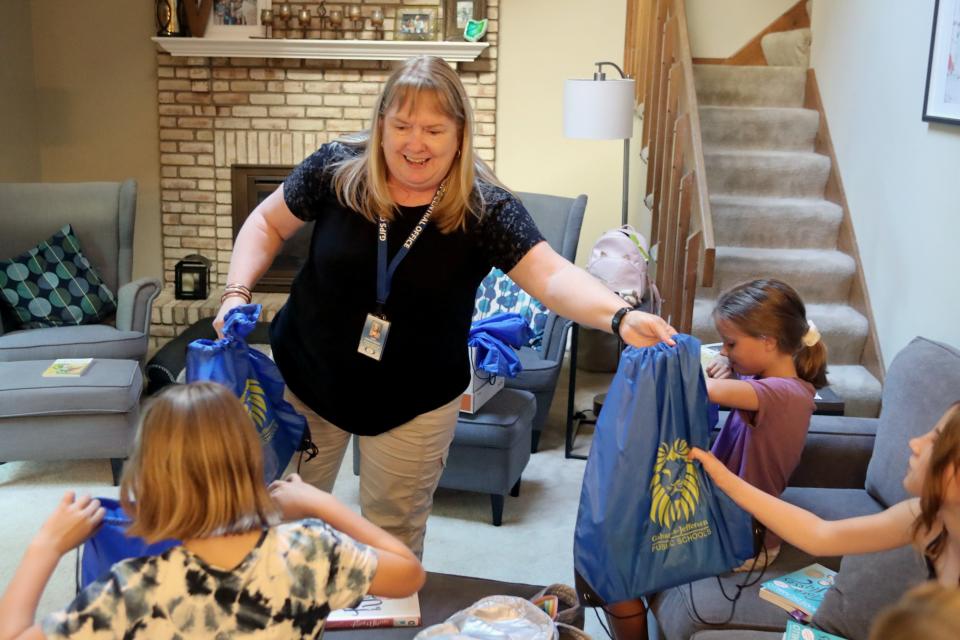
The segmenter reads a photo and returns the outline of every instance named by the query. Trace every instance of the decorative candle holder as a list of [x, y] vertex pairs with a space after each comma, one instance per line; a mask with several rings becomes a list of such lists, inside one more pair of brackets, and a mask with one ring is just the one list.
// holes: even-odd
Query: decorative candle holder
[[351, 5], [347, 12], [347, 19], [353, 23], [354, 39], [359, 39], [361, 33], [366, 19], [362, 14], [359, 5]]
[[299, 25], [302, 31], [302, 38], [305, 39], [307, 38], [307, 31], [310, 25], [311, 19], [311, 15], [309, 10], [305, 8], [301, 8], [297, 15]]
[[370, 18], [372, 28], [374, 32], [374, 38], [378, 40], [384, 40], [384, 14], [382, 8], [377, 8], [372, 11]]
[[273, 38], [273, 27], [274, 15], [272, 9], [262, 9], [260, 18], [265, 30], [265, 38]]
[[290, 26], [289, 24], [291, 19], [294, 15], [293, 10], [290, 4], [285, 2], [280, 5], [276, 15], [283, 23], [283, 28], [285, 32], [289, 30]]
[[334, 39], [338, 39], [342, 37], [342, 28], [344, 17], [341, 10], [336, 9], [331, 11], [328, 19], [334, 34]]

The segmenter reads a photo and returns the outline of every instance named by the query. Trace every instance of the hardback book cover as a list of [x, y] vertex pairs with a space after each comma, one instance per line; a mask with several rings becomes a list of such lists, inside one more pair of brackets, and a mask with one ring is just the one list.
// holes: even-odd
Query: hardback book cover
[[416, 627], [421, 625], [421, 617], [418, 594], [401, 599], [383, 598], [367, 594], [355, 608], [343, 609], [332, 611], [326, 620], [325, 628], [330, 629], [384, 627]]
[[92, 362], [94, 358], [62, 358], [56, 360], [42, 373], [42, 377], [79, 377], [86, 371]]
[[827, 590], [833, 586], [836, 572], [816, 563], [797, 571], [763, 582], [759, 594], [761, 598], [779, 606], [792, 614], [796, 611], [802, 613], [802, 620], [808, 620], [818, 608], [824, 597]]
[[783, 640], [847, 640], [839, 636], [811, 627], [803, 625], [793, 620], [788, 620], [785, 632], [783, 636]]

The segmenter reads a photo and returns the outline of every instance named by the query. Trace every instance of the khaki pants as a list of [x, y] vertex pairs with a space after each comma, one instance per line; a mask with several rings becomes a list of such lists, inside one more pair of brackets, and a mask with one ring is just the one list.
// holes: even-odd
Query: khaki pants
[[[377, 436], [364, 436], [359, 439], [360, 461], [360, 501], [362, 515], [393, 535], [409, 547], [418, 557], [422, 558], [426, 522], [432, 508], [433, 495], [444, 467], [456, 425], [460, 401], [458, 397], [449, 403]], [[327, 492], [332, 490], [351, 435], [319, 416], [287, 389], [285, 397], [307, 419], [313, 440], [320, 452], [313, 460], [301, 464], [300, 475], [304, 480]]]

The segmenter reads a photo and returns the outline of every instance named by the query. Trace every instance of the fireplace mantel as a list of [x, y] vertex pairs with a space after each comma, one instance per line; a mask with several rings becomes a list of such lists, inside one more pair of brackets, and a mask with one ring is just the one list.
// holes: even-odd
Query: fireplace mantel
[[337, 40], [261, 38], [233, 39], [164, 37], [153, 37], [152, 39], [160, 48], [174, 56], [207, 57], [291, 58], [306, 59], [401, 60], [418, 55], [431, 55], [441, 57], [450, 62], [474, 61], [490, 43], [484, 42], [381, 40]]

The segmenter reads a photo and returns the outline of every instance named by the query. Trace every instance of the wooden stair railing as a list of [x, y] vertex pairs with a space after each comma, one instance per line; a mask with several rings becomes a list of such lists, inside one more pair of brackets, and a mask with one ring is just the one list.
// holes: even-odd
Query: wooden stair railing
[[699, 115], [685, 10], [684, 0], [628, 0], [624, 71], [637, 79], [637, 104], [643, 104], [643, 124], [642, 141], [647, 162], [646, 200], [651, 210], [651, 252], [654, 263], [655, 282], [663, 299], [663, 315], [679, 332], [692, 332], [694, 298], [698, 286], [713, 286], [715, 244], [703, 154]]

